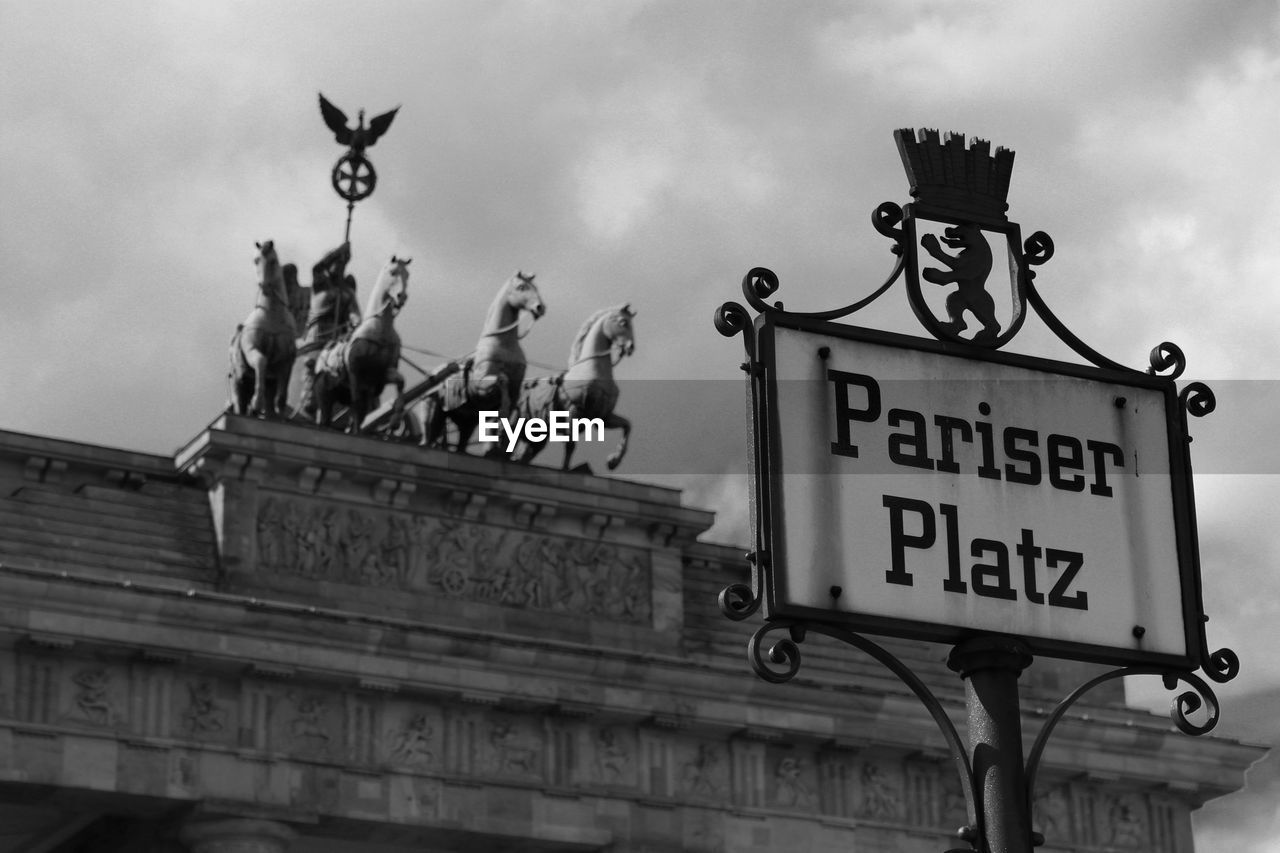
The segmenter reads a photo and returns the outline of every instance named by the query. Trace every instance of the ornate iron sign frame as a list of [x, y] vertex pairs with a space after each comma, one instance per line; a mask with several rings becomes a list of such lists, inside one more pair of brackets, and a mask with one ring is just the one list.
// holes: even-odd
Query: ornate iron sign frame
[[[730, 584], [718, 596], [722, 614], [738, 622], [765, 608], [765, 622], [747, 641], [748, 660], [759, 677], [776, 684], [790, 680], [801, 669], [800, 645], [810, 632], [826, 635], [870, 655], [897, 676], [920, 700], [946, 739], [961, 782], [969, 821], [955, 835], [966, 844], [947, 853], [1023, 851], [1046, 843], [1029, 823], [1036, 776], [1047, 741], [1070, 707], [1098, 684], [1135, 675], [1159, 675], [1170, 691], [1186, 686], [1171, 702], [1172, 720], [1185, 735], [1203, 735], [1217, 726], [1220, 710], [1214, 690], [1196, 671], [1221, 684], [1239, 675], [1239, 658], [1227, 647], [1210, 652], [1205, 628], [1191, 463], [1189, 418], [1211, 414], [1216, 404], [1212, 390], [1200, 381], [1177, 387], [1187, 362], [1179, 347], [1165, 341], [1151, 350], [1147, 370], [1133, 369], [1101, 355], [1073, 334], [1050, 310], [1035, 287], [1035, 267], [1048, 262], [1055, 250], [1050, 236], [1037, 230], [1019, 244], [1021, 230], [1004, 215], [1014, 153], [977, 140], [967, 149], [963, 135], [901, 129], [894, 134], [911, 186], [912, 204], [883, 203], [872, 213], [873, 228], [892, 241], [896, 262], [883, 284], [869, 295], [843, 307], [818, 312], [790, 312], [771, 299], [781, 286], [776, 274], [763, 266], [749, 270], [742, 282], [742, 297], [758, 317], [738, 302], [726, 302], [715, 312], [714, 325], [723, 336], [743, 335], [750, 398], [753, 549], [746, 557], [751, 567], [750, 584]], [[776, 592], [777, 456], [776, 368], [772, 350], [775, 329], [815, 330], [828, 335], [889, 343], [926, 352], [1041, 370], [1160, 391], [1165, 402], [1186, 655], [1153, 655], [1050, 642], [989, 633], [979, 637], [904, 620], [840, 619], [830, 610], [780, 607]], [[944, 269], [922, 270], [920, 248], [948, 267], [947, 249], [976, 248], [979, 257], [992, 248], [989, 233], [1002, 234], [1010, 259], [1013, 308], [1003, 326], [982, 319], [986, 273], [971, 276], [970, 297], [947, 304], [948, 321], [935, 317], [919, 281], [954, 285], [958, 280]], [[1080, 685], [1061, 701], [1044, 723], [1023, 766], [1016, 682], [1019, 671], [1031, 662], [1033, 649], [1042, 653], [1120, 665]], [[853, 628], [875, 633], [957, 642], [947, 663], [966, 680], [969, 695], [969, 749], [933, 692], [900, 659]], [[890, 289], [905, 270], [910, 307], [935, 341], [832, 324], [868, 306]], [[1055, 335], [1091, 367], [996, 352], [1018, 333], [1030, 307]], [[975, 696], [985, 691], [1013, 711], [997, 720]], [[955, 321], [967, 310], [984, 328], [966, 337], [966, 323]], [[920, 221], [934, 222], [935, 230], [923, 237]], [[969, 230], [936, 236], [937, 226]], [[1014, 748], [991, 748], [1000, 741]]]
[[[1141, 630], [1130, 648], [1025, 635], [1021, 637], [1033, 654], [1115, 665], [1168, 666], [1195, 671], [1205, 656], [1200, 637], [1203, 613], [1197, 556], [1185, 419], [1175, 383], [1170, 378], [1132, 371], [1123, 372], [976, 348], [834, 323], [778, 312], [766, 312], [753, 322], [757, 365], [750, 386], [751, 408], [758, 413], [753, 441], [756, 564], [761, 574], [760, 593], [766, 619], [791, 619], [832, 622], [867, 633], [936, 642], [957, 643], [986, 632], [963, 626], [884, 616], [860, 608], [851, 610], [805, 606], [788, 600], [786, 591], [792, 567], [788, 565], [785, 539], [782, 449], [784, 430], [781, 420], [778, 359], [774, 348], [778, 330], [794, 330], [815, 335], [816, 360], [830, 357], [829, 347], [817, 347], [823, 337], [885, 346], [936, 356], [941, 360], [978, 362], [1024, 369], [1046, 377], [1065, 377], [1101, 383], [1113, 388], [1153, 391], [1164, 401], [1163, 424], [1166, 442], [1181, 614], [1182, 656], [1141, 649]], [[1158, 462], [1147, 462], [1148, 470], [1163, 469]]]

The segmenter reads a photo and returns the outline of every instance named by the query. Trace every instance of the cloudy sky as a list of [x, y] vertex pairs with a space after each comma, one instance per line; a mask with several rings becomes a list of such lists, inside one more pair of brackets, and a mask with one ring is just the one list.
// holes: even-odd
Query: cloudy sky
[[[1009, 217], [1055, 238], [1057, 254], [1036, 279], [1047, 301], [1078, 335], [1111, 358], [1141, 368], [1152, 345], [1169, 339], [1188, 353], [1188, 377], [1211, 382], [1220, 408], [1193, 428], [1210, 643], [1237, 648], [1245, 671], [1221, 692], [1228, 731], [1233, 698], [1280, 686], [1280, 589], [1273, 508], [1280, 504], [1276, 335], [1280, 234], [1280, 11], [1275, 3], [1068, 3], [378, 2], [0, 2], [0, 251], [7, 303], [0, 317], [0, 427], [169, 454], [191, 438], [224, 407], [227, 339], [254, 302], [253, 241], [268, 238], [304, 270], [341, 240], [345, 211], [327, 177], [340, 152], [315, 107], [319, 90], [350, 114], [402, 107], [390, 132], [370, 153], [379, 175], [377, 192], [354, 211], [352, 270], [366, 289], [392, 252], [414, 257], [410, 299], [399, 321], [405, 343], [450, 357], [470, 351], [490, 296], [515, 269], [536, 272], [550, 311], [524, 342], [533, 361], [561, 366], [575, 328], [595, 308], [629, 300], [637, 310], [638, 353], [618, 368], [631, 381], [618, 408], [637, 422], [634, 450], [619, 473], [683, 485], [690, 501], [720, 511], [715, 540], [745, 542], [740, 344], [715, 334], [710, 316], [752, 265], [776, 269], [791, 309], [841, 306], [876, 287], [893, 260], [868, 219], [879, 202], [910, 200], [891, 131], [924, 125], [982, 137], [1017, 151]], [[1280, 840], [1280, 816], [1233, 817], [1238, 830], [1201, 827], [1205, 850], [1261, 851]], [[862, 324], [921, 334], [899, 287], [859, 319]], [[1033, 318], [1010, 348], [1056, 358], [1067, 354]], [[1158, 684], [1133, 691], [1141, 703], [1165, 702]]]

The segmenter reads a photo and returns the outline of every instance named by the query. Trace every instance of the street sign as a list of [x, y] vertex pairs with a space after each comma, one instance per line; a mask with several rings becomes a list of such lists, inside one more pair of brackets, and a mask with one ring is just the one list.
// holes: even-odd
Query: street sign
[[944, 642], [993, 633], [1022, 637], [1034, 653], [1106, 663], [1199, 666], [1199, 597], [1189, 479], [1177, 390], [1170, 378], [1101, 369], [815, 321], [775, 312], [758, 318], [755, 329], [762, 376], [752, 384], [757, 417], [756, 488], [766, 616], [838, 622], [871, 633]]
[[[1209, 652], [1202, 601], [1187, 418], [1212, 413], [1215, 397], [1205, 383], [1175, 384], [1187, 365], [1180, 347], [1164, 341], [1151, 350], [1147, 373], [1116, 363], [1084, 343], [1050, 310], [1035, 284], [1036, 270], [1055, 254], [1052, 238], [1038, 230], [1022, 241], [1020, 227], [1006, 215], [1014, 152], [957, 134], [901, 129], [893, 133], [911, 188], [911, 204], [881, 203], [871, 216], [874, 229], [893, 241], [894, 267], [880, 287], [842, 307], [798, 313], [775, 300], [781, 280], [770, 268], [752, 267], [741, 282], [745, 306], [727, 301], [715, 313], [715, 328], [728, 338], [742, 333], [750, 398], [753, 552], [750, 584], [731, 582], [718, 595], [721, 613], [737, 622], [764, 608], [765, 622], [747, 641], [748, 659], [757, 675], [772, 683], [785, 683], [801, 670], [801, 645], [810, 632], [831, 637], [875, 658], [915, 694], [938, 725], [955, 763], [969, 822], [956, 833], [970, 851], [1022, 853], [1047, 841], [1031, 829], [1036, 773], [1048, 739], [1069, 708], [1094, 686], [1131, 675], [1159, 674], [1170, 691], [1186, 685], [1170, 705], [1174, 724], [1186, 734], [1205, 735], [1219, 722], [1215, 692], [1195, 671], [1220, 684], [1237, 677], [1240, 658], [1228, 647]], [[1049, 715], [1023, 765], [1018, 678], [1036, 654], [1116, 665], [1072, 691]], [[898, 657], [864, 633], [954, 644], [946, 664], [966, 682], [967, 745], [930, 687]], [[881, 297], [902, 277], [911, 309], [933, 340], [836, 324]], [[1003, 351], [1032, 313], [1086, 364], [1060, 362]]]

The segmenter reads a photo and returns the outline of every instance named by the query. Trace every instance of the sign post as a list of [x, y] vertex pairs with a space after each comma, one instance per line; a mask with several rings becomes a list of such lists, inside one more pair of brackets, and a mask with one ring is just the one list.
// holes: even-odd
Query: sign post
[[[1213, 393], [1200, 382], [1177, 386], [1186, 358], [1172, 343], [1156, 346], [1145, 373], [1104, 358], [1065, 328], [1034, 289], [1034, 269], [1052, 257], [1053, 241], [1041, 231], [1022, 241], [1019, 227], [1005, 216], [1014, 152], [952, 134], [901, 130], [894, 133], [915, 200], [904, 207], [883, 203], [872, 216], [875, 229], [892, 240], [897, 261], [887, 280], [868, 297], [836, 310], [798, 314], [768, 302], [780, 285], [773, 271], [756, 267], [743, 279], [743, 297], [759, 316], [733, 301], [720, 307], [715, 324], [723, 335], [743, 334], [750, 399], [754, 502], [752, 583], [729, 586], [719, 597], [723, 613], [737, 621], [763, 609], [766, 622], [747, 643], [752, 666], [767, 681], [786, 682], [800, 667], [799, 645], [810, 631], [827, 634], [873, 655], [911, 687], [944, 731], [966, 793], [970, 821], [957, 835], [983, 853], [1026, 853], [1044, 840], [1032, 830], [1030, 807], [1036, 770], [1046, 741], [1067, 708], [1097, 683], [1136, 674], [1161, 674], [1168, 688], [1187, 685], [1174, 704], [1174, 721], [1187, 734], [1204, 734], [1218, 722], [1217, 697], [1196, 671], [1221, 684], [1237, 675], [1238, 659], [1228, 648], [1210, 653], [1205, 634], [1187, 420], [1213, 411]], [[1017, 680], [1036, 654], [1117, 666], [1066, 697], [1049, 718], [1024, 763]], [[953, 644], [948, 664], [966, 682], [967, 746], [929, 689], [895, 657], [863, 633]], [[903, 277], [912, 310], [932, 338], [919, 338], [835, 323], [878, 298]], [[1083, 361], [1067, 363], [1001, 351], [1033, 311]], [[767, 647], [766, 635], [787, 632]], [[1204, 722], [1187, 719], [1203, 708]]]

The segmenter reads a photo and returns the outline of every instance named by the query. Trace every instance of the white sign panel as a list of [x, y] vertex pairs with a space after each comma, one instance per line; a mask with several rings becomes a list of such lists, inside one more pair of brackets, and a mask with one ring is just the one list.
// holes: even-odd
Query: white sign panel
[[1040, 652], [1101, 660], [1189, 656], [1185, 576], [1189, 540], [1180, 528], [1182, 457], [1170, 449], [1175, 400], [1165, 385], [1139, 377], [1100, 381], [1096, 370], [1014, 356], [991, 362], [949, 353], [940, 347], [908, 348], [891, 336], [867, 333], [858, 339], [772, 325], [772, 340], [765, 342], [772, 400], [768, 438], [773, 613], [815, 614], [819, 610], [870, 631], [944, 640], [991, 632], [1022, 636]]

